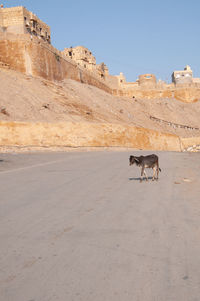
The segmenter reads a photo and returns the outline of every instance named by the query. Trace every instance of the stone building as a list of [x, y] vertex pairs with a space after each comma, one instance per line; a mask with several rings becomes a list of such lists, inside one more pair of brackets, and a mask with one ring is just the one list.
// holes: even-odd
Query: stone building
[[93, 55], [91, 51], [85, 47], [81, 46], [77, 46], [75, 47], [65, 48], [63, 52], [62, 52], [66, 57], [71, 59], [77, 63], [80, 66], [95, 73], [101, 77], [101, 78], [105, 78], [106, 75], [108, 75], [108, 70], [107, 66], [103, 63], [99, 64], [96, 64], [96, 59]]
[[193, 81], [193, 73], [189, 65], [185, 65], [187, 66], [183, 69], [185, 70], [178, 71], [174, 71], [172, 74], [172, 82], [177, 85], [178, 84], [191, 84]]
[[89, 51], [86, 47], [80, 46], [75, 47], [65, 48], [63, 52], [65, 56], [73, 60], [79, 65], [89, 70], [94, 70], [96, 67], [96, 60], [94, 56], [92, 54], [90, 50]]
[[29, 11], [24, 7], [21, 6], [17, 7], [4, 8], [1, 4], [0, 11], [0, 32], [5, 32], [17, 34], [30, 34], [36, 36], [41, 39], [49, 43], [51, 43], [50, 27], [39, 19], [36, 15]]

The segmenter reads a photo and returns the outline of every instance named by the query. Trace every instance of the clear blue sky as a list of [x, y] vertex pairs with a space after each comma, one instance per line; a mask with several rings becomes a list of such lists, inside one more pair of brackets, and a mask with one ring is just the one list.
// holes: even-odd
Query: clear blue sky
[[55, 1], [35, 0], [30, 1], [0, 0], [4, 7], [19, 6], [24, 6], [29, 10], [36, 14], [39, 18], [51, 27], [51, 32], [52, 44], [61, 51], [66, 47], [82, 45], [90, 49], [96, 58], [98, 64], [103, 62], [108, 66], [110, 74], [115, 75], [123, 72], [126, 77], [127, 81], [135, 81], [139, 74], [150, 73], [154, 73], [158, 79], [171, 81], [171, 75], [174, 70], [182, 70], [188, 64], [193, 69], [194, 77], [200, 77], [200, 0], [97, 0], [59, 0]]

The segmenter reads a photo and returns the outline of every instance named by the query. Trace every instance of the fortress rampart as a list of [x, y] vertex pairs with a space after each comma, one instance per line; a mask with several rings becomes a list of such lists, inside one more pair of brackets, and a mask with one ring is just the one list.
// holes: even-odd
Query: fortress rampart
[[101, 89], [109, 93], [112, 93], [112, 90], [107, 86], [105, 82], [89, 71], [84, 69], [71, 60], [66, 58], [62, 53], [51, 45], [41, 40], [38, 40], [37, 37], [31, 37], [30, 35], [22, 34], [0, 33], [0, 61], [8, 66], [12, 69], [26, 74], [30, 76], [39, 76], [51, 81], [61, 81], [67, 78], [79, 81], [83, 83], [90, 84], [96, 86]]
[[26, 74], [30, 76], [38, 76], [51, 81], [61, 81], [68, 78], [88, 84], [93, 85], [109, 93], [119, 96], [123, 96], [131, 98], [145, 98], [149, 99], [156, 98], [175, 98], [181, 101], [188, 102], [194, 102], [200, 99], [200, 78], [194, 78], [191, 68], [187, 65], [183, 71], [174, 71], [172, 75], [172, 83], [168, 84], [163, 81], [157, 81], [154, 74], [141, 74], [136, 82], [127, 82], [123, 74], [115, 76], [109, 74], [108, 68], [104, 63], [96, 64], [96, 60], [91, 51], [82, 46], [66, 48], [62, 51], [58, 50], [51, 45], [51, 40], [50, 27], [39, 19], [37, 16], [23, 7], [15, 7], [11, 8], [0, 8], [0, 65], [7, 67]]

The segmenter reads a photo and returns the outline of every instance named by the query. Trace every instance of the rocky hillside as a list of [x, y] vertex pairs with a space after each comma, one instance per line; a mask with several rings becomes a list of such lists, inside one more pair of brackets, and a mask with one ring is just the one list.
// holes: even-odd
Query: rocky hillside
[[113, 96], [93, 86], [86, 85], [72, 80], [66, 80], [62, 82], [53, 83], [40, 78], [29, 77], [15, 71], [4, 68], [0, 68], [0, 120], [9, 121], [54, 122], [64, 121], [73, 122], [106, 123], [112, 123], [137, 126], [160, 131], [175, 134], [184, 137], [200, 136], [200, 102], [186, 104], [174, 99], [144, 100], [146, 99], [131, 99]]

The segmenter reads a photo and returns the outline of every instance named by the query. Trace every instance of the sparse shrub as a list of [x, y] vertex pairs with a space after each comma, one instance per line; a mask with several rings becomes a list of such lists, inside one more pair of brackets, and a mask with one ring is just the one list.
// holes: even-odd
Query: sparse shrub
[[55, 57], [58, 62], [60, 62], [60, 56], [58, 54], [54, 53]]
[[5, 115], [8, 116], [10, 116], [6, 109], [7, 108], [1, 108], [0, 112]]

